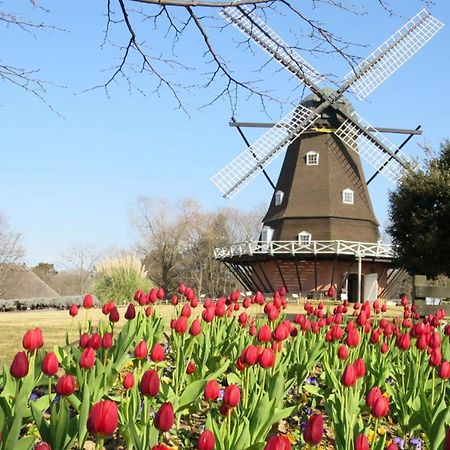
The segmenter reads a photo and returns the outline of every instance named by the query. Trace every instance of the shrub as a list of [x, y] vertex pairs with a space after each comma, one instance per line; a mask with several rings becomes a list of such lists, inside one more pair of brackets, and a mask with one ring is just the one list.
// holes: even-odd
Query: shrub
[[146, 276], [145, 268], [138, 257], [134, 255], [128, 255], [104, 260], [95, 266], [96, 271], [96, 275], [93, 292], [102, 303], [110, 300], [114, 300], [118, 303], [125, 303], [130, 297], [131, 299], [138, 288], [145, 291], [149, 290], [154, 284]]

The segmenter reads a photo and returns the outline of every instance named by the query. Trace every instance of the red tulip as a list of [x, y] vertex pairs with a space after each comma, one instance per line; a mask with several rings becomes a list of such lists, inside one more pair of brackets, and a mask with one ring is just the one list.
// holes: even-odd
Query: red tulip
[[347, 345], [352, 348], [356, 347], [359, 345], [360, 339], [359, 334], [357, 330], [353, 328], [354, 329], [349, 330], [347, 335], [346, 342]]
[[358, 378], [365, 376], [366, 370], [366, 368], [365, 363], [363, 359], [359, 358], [353, 364]]
[[132, 320], [135, 318], [136, 314], [135, 308], [134, 304], [130, 303], [128, 306], [124, 317], [128, 320]]
[[161, 344], [157, 343], [155, 343], [152, 348], [151, 352], [150, 353], [150, 357], [153, 362], [160, 362], [164, 360], [165, 356], [164, 348]]
[[319, 414], [313, 414], [309, 419], [305, 427], [303, 435], [306, 442], [311, 444], [316, 445], [320, 442], [323, 436], [324, 431], [323, 420], [322, 416]]
[[158, 411], [155, 416], [154, 420], [154, 424], [157, 429], [161, 432], [165, 432], [171, 429], [173, 425], [175, 420], [173, 407], [171, 403], [163, 403]]
[[250, 345], [243, 351], [242, 356], [243, 362], [249, 366], [252, 366], [256, 364], [258, 360], [258, 350], [255, 346], [251, 345]]
[[34, 448], [34, 450], [52, 450], [50, 445], [48, 443], [44, 442], [39, 442]]
[[150, 306], [149, 306], [145, 309], [145, 313], [146, 317], [150, 317], [153, 313], [153, 308]]
[[83, 301], [83, 306], [85, 309], [89, 309], [93, 307], [93, 298], [91, 294], [88, 294], [84, 296]]
[[79, 345], [80, 347], [84, 349], [85, 348], [88, 346], [90, 337], [88, 333], [83, 333], [80, 338]]
[[351, 387], [355, 385], [357, 378], [357, 376], [355, 368], [353, 365], [348, 365], [344, 370], [341, 380], [342, 384], [346, 387]]
[[199, 450], [213, 450], [215, 445], [215, 439], [214, 435], [211, 431], [207, 430], [204, 430], [201, 434], [198, 441], [197, 448]]
[[102, 340], [101, 336], [97, 333], [94, 333], [90, 338], [87, 346], [93, 349], [94, 350], [98, 350], [102, 345]]
[[143, 375], [141, 381], [140, 388], [140, 392], [144, 395], [154, 397], [159, 394], [160, 388], [160, 383], [159, 376], [157, 371], [152, 369], [153, 370], [146, 371]]
[[78, 305], [74, 304], [71, 304], [69, 308], [69, 312], [70, 316], [74, 317], [77, 316], [79, 308], [78, 309]]
[[389, 350], [389, 345], [385, 342], [383, 342], [380, 348], [381, 352], [382, 353], [384, 354], [388, 352]]
[[163, 444], [158, 444], [154, 445], [151, 449], [152, 450], [171, 450], [171, 449]]
[[105, 333], [102, 339], [102, 346], [104, 349], [108, 349], [112, 347], [113, 343], [113, 338], [112, 334], [107, 332], [108, 333]]
[[216, 401], [220, 394], [220, 387], [219, 383], [215, 380], [209, 380], [211, 381], [207, 381], [207, 382], [204, 389], [204, 395], [206, 400], [209, 401]]
[[162, 300], [164, 298], [165, 294], [165, 292], [163, 288], [161, 286], [157, 291], [156, 296], [158, 300]]
[[80, 357], [80, 366], [85, 369], [90, 369], [94, 366], [96, 357], [95, 352], [92, 348], [85, 348], [82, 353]]
[[93, 405], [90, 411], [87, 423], [87, 430], [93, 435], [104, 437], [113, 435], [118, 426], [118, 411], [117, 404], [110, 400], [103, 400]]
[[387, 415], [389, 411], [389, 400], [386, 396], [382, 396], [375, 400], [375, 401], [371, 408], [371, 413], [374, 417], [378, 418], [383, 417]]
[[175, 331], [180, 334], [184, 334], [187, 330], [187, 317], [182, 315], [176, 320], [175, 327]]
[[442, 356], [440, 348], [434, 348], [431, 353], [429, 360], [429, 364], [432, 366], [437, 367], [440, 365], [442, 360]]
[[42, 332], [40, 328], [36, 327], [35, 329], [29, 330], [27, 331], [23, 337], [22, 343], [24, 348], [29, 351], [31, 352], [43, 346], [43, 339]]
[[363, 434], [361, 434], [357, 436], [355, 440], [355, 450], [369, 450], [369, 444], [367, 436]]
[[147, 344], [145, 340], [142, 340], [142, 341], [138, 343], [134, 351], [134, 354], [137, 359], [143, 359], [147, 358], [148, 352], [148, 348]]
[[16, 354], [11, 364], [10, 369], [10, 373], [13, 377], [17, 379], [25, 377], [27, 375], [29, 368], [29, 363], [28, 358], [25, 352], [21, 351]]
[[338, 354], [337, 352], [338, 357], [340, 360], [344, 360], [348, 358], [349, 350], [348, 352], [348, 347], [344, 344], [342, 344], [338, 349]]
[[389, 444], [386, 448], [386, 450], [398, 450], [398, 446], [394, 443], [393, 442]]
[[274, 351], [270, 348], [265, 348], [259, 356], [259, 363], [262, 368], [270, 368], [274, 366], [275, 362], [275, 355]]
[[443, 450], [450, 450], [450, 427], [448, 426], [446, 430], [446, 435], [443, 446]]
[[440, 378], [442, 379], [446, 379], [450, 378], [450, 362], [448, 361], [444, 361], [441, 365], [438, 373]]
[[72, 394], [75, 390], [76, 385], [74, 376], [70, 375], [62, 375], [58, 380], [56, 385], [55, 390], [58, 395], [64, 396], [68, 396]]
[[186, 371], [187, 374], [190, 375], [196, 372], [196, 366], [194, 362], [190, 361], [187, 366]]
[[132, 372], [126, 374], [123, 380], [123, 386], [125, 390], [131, 389], [134, 385], [134, 376]]
[[200, 321], [197, 319], [195, 319], [192, 323], [189, 330], [190, 335], [195, 336], [199, 335], [200, 334], [202, 330]]
[[239, 387], [235, 384], [230, 384], [225, 390], [224, 392], [223, 403], [232, 408], [238, 405], [240, 401], [240, 395], [241, 395]]
[[215, 315], [215, 308], [212, 306], [210, 306], [203, 310], [202, 314], [202, 318], [205, 322], [209, 323], [214, 319]]
[[269, 438], [264, 448], [264, 450], [291, 450], [291, 444], [289, 440], [286, 436], [282, 435], [274, 435]]
[[258, 340], [261, 342], [269, 342], [271, 339], [271, 330], [269, 326], [270, 325], [265, 324], [260, 328], [258, 336]]
[[243, 312], [239, 315], [238, 320], [239, 324], [243, 326], [246, 326], [248, 320], [248, 316], [246, 312]]
[[102, 313], [105, 315], [109, 315], [109, 312], [110, 314], [112, 308], [116, 306], [114, 302], [112, 301], [106, 302], [108, 303], [103, 304], [102, 309]]
[[378, 398], [382, 396], [382, 393], [380, 388], [378, 387], [372, 387], [366, 397], [366, 404], [368, 407], [372, 407], [375, 403]]
[[59, 362], [55, 353], [51, 352], [48, 352], [44, 357], [42, 364], [42, 371], [45, 375], [50, 376], [52, 376], [56, 374], [59, 368]]
[[109, 318], [110, 322], [115, 323], [119, 321], [120, 320], [120, 316], [117, 307], [114, 306], [111, 310], [109, 314]]

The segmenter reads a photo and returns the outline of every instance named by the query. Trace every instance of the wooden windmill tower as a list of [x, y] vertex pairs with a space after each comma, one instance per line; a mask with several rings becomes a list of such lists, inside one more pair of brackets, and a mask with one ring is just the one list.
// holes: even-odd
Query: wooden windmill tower
[[269, 208], [264, 218], [262, 231], [258, 242], [237, 243], [228, 248], [215, 248], [216, 258], [222, 260], [249, 290], [269, 292], [284, 286], [289, 292], [327, 292], [330, 286], [351, 299], [376, 299], [387, 282], [387, 271], [393, 256], [392, 248], [380, 242], [377, 222], [371, 203], [361, 162], [361, 158], [395, 184], [399, 181], [404, 171], [412, 169], [411, 160], [357, 114], [343, 96], [350, 89], [361, 99], [365, 98], [431, 39], [444, 26], [424, 9], [386, 41], [346, 77], [342, 86], [336, 90], [318, 87], [323, 77], [293, 50], [247, 7], [237, 6], [224, 9], [222, 15], [248, 37], [254, 41], [309, 88], [313, 92], [310, 96], [214, 176], [211, 181], [230, 199], [258, 174], [288, 145], [285, 158]]

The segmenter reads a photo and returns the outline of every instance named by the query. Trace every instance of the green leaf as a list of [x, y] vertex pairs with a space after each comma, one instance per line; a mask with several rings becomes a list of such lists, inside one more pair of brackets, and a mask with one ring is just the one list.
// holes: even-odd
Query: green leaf
[[34, 445], [36, 439], [32, 436], [30, 436], [22, 438], [15, 443], [14, 450], [30, 450]]
[[63, 448], [69, 426], [69, 420], [70, 420], [68, 407], [65, 399], [61, 399], [59, 403], [59, 410], [57, 418], [57, 424], [52, 423], [51, 425], [56, 428], [55, 440], [51, 445], [61, 450]]
[[87, 420], [89, 412], [90, 402], [90, 392], [89, 385], [87, 382], [84, 387], [83, 398], [81, 403], [79, 416], [78, 421], [78, 446], [79, 450], [82, 450], [87, 436]]
[[31, 410], [32, 414], [40, 435], [42, 439], [46, 442], [50, 442], [51, 440], [50, 429], [48, 424], [43, 415], [41, 410], [33, 403], [35, 402], [31, 402], [30, 407], [31, 405]]
[[178, 401], [178, 406], [177, 404], [176, 411], [181, 410], [191, 403], [195, 401], [200, 395], [204, 388], [206, 381], [204, 380], [199, 380], [190, 384], [186, 387], [184, 391], [181, 395]]

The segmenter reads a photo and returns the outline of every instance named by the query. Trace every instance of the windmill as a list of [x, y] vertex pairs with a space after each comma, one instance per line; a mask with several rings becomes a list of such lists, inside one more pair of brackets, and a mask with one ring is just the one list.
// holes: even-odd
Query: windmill
[[215, 248], [216, 258], [222, 260], [242, 283], [250, 290], [272, 291], [283, 286], [289, 291], [326, 292], [331, 287], [355, 300], [377, 298], [388, 282], [388, 268], [393, 256], [392, 248], [380, 242], [377, 223], [370, 200], [362, 167], [361, 158], [396, 185], [405, 171], [412, 170], [412, 160], [357, 113], [343, 96], [348, 92], [354, 92], [360, 100], [364, 99], [418, 51], [442, 28], [443, 24], [424, 9], [387, 40], [345, 77], [342, 86], [336, 89], [318, 87], [323, 80], [319, 72], [292, 49], [247, 6], [226, 7], [222, 12], [223, 17], [259, 46], [309, 88], [312, 94], [215, 175], [211, 179], [225, 197], [232, 198], [269, 164], [288, 145], [287, 151], [269, 208], [263, 220], [263, 228], [258, 242], [237, 243], [228, 248]]

